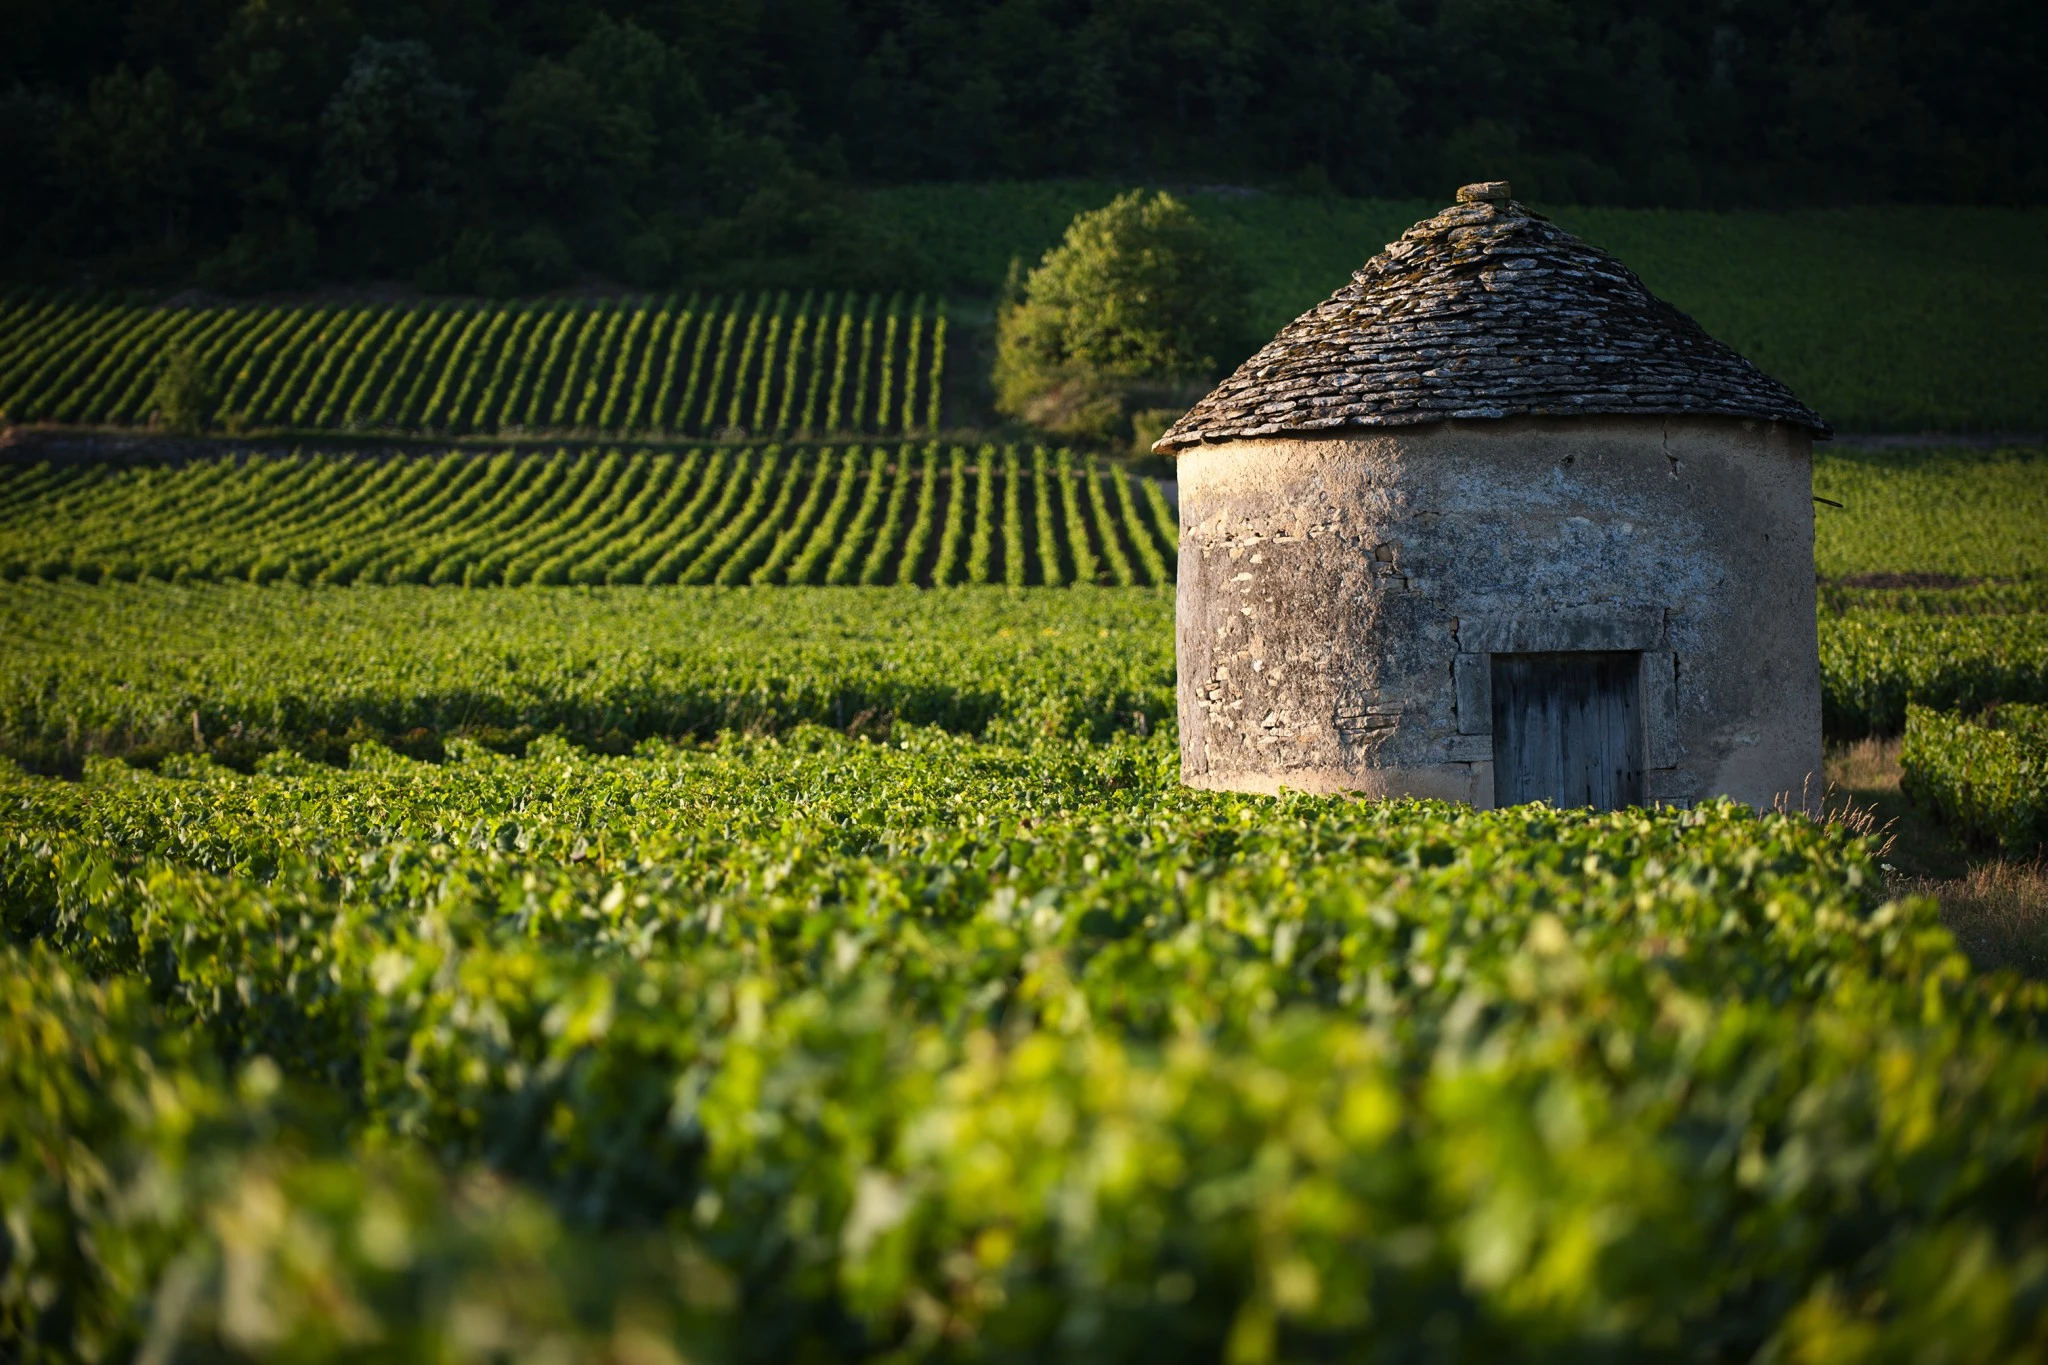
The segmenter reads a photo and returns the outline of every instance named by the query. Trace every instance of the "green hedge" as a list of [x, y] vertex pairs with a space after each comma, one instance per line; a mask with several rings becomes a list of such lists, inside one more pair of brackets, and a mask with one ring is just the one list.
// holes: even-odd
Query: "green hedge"
[[2027, 853], [2048, 843], [2048, 707], [2012, 705], [1998, 707], [1975, 719], [1914, 704], [1908, 708], [1901, 760], [1904, 783], [1915, 799], [1928, 803], [1949, 824], [1969, 837], [1997, 843], [2010, 853]]

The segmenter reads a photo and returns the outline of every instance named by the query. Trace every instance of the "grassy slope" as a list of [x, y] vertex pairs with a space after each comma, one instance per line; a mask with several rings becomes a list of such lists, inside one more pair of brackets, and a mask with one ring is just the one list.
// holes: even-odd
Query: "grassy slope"
[[[1843, 431], [2048, 429], [2048, 269], [2032, 246], [2048, 235], [2048, 209], [1889, 208], [1789, 213], [1721, 213], [1539, 206], [1571, 230], [1620, 256], [1651, 287], [1797, 391]], [[1364, 201], [1196, 191], [1188, 196], [1235, 246], [1255, 272], [1257, 320], [1269, 332], [1327, 294], [1408, 225], [1442, 206], [1424, 201]], [[874, 192], [870, 201], [879, 217], [916, 239], [950, 289], [985, 293], [995, 290], [1013, 256], [1028, 264], [1053, 244], [1075, 212], [1107, 202], [1120, 186], [1070, 182], [917, 187]]]

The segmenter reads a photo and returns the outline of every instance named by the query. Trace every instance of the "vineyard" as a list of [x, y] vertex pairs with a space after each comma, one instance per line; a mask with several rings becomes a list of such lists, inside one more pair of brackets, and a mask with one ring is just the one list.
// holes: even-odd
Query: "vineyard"
[[[899, 442], [832, 446], [798, 443], [652, 451], [573, 447], [550, 453], [457, 450], [430, 456], [338, 453], [248, 454], [178, 463], [0, 463], [0, 577], [466, 584], [577, 583], [1157, 584], [1171, 580], [1178, 530], [1166, 490], [1110, 461], [1069, 451]], [[2031, 616], [2048, 610], [2048, 476], [2040, 449], [1917, 452], [1825, 451], [1816, 456], [1816, 556], [1825, 607], [1900, 616]], [[1897, 730], [1904, 703], [1885, 702], [1879, 727]], [[1926, 636], [1934, 623], [1903, 619], [1886, 629]], [[1996, 633], [2028, 629], [2008, 622], [1977, 629], [1997, 649]], [[2013, 669], [2038, 666], [2022, 654]]]
[[903, 444], [817, 447], [717, 446], [679, 451], [452, 452], [433, 457], [308, 454], [210, 459], [179, 465], [0, 465], [0, 577], [450, 584], [862, 584], [1157, 585], [1170, 580], [1177, 536], [1175, 518], [1158, 483], [1069, 451]]
[[1820, 634], [1825, 728], [1832, 738], [1900, 734], [1911, 705], [1971, 714], [1991, 704], [2048, 702], [2048, 536], [2048, 455], [2036, 447], [1991, 450], [1839, 450], [1816, 456], [1814, 484], [1824, 502], [1816, 506], [1816, 568], [1822, 580]]
[[[832, 446], [730, 445], [668, 450], [453, 451], [431, 456], [324, 453], [219, 457], [181, 463], [0, 465], [0, 580], [472, 587], [647, 585], [1157, 586], [1172, 581], [1178, 532], [1166, 488], [1111, 462], [1068, 451], [904, 443]], [[1820, 639], [1826, 731], [1836, 738], [1900, 733], [1909, 704], [1970, 711], [1995, 702], [2048, 702], [2048, 603], [2038, 527], [2045, 516], [2039, 451], [1919, 453], [1907, 458], [1849, 451], [1819, 459], [1816, 484], [1845, 506], [1819, 508], [1817, 559], [1824, 580]], [[673, 732], [643, 717], [624, 722], [636, 738]], [[2004, 577], [1967, 577], [2005, 564]]]
[[218, 429], [474, 434], [565, 433], [669, 437], [932, 433], [941, 428], [948, 324], [943, 304], [896, 296], [765, 292], [747, 298], [557, 300], [549, 302], [181, 307], [119, 304], [19, 294], [0, 305], [0, 421], [143, 426], [153, 419], [163, 365], [173, 354], [189, 358]]
[[[11, 1358], [578, 1363], [1450, 1359], [2025, 1360], [2048, 1351], [2048, 1236], [2037, 1211], [2048, 1124], [2048, 983], [1972, 965], [1929, 898], [1902, 894], [1883, 839], [1856, 822], [1730, 806], [1599, 812], [1196, 792], [1179, 785], [1170, 489], [1075, 452], [890, 439], [349, 453], [0, 464], [0, 1334]], [[1960, 828], [2025, 853], [2039, 842], [2042, 690], [2048, 659], [2038, 451], [1821, 458], [1820, 641], [1830, 735], [1905, 733], [1908, 781]]]
[[1905, 574], [1952, 588], [1965, 583], [2048, 583], [2048, 498], [2048, 451], [2035, 446], [1991, 449], [1843, 450], [1816, 455], [1814, 492], [1840, 506], [1821, 505], [1816, 508], [1816, 558], [1823, 577], [1849, 580]]
[[[1196, 793], [1177, 785], [1168, 607], [1157, 592], [507, 592], [24, 582], [6, 587], [10, 725], [78, 735], [159, 724], [196, 742], [140, 768], [90, 757], [74, 782], [0, 771], [0, 1183], [10, 1210], [0, 1318], [10, 1336], [63, 1359], [185, 1352], [304, 1359], [1096, 1359], [1340, 1357], [1360, 1341], [1502, 1361], [1644, 1354], [1692, 1341], [1706, 1359], [1821, 1359], [1846, 1334], [1878, 1353], [2024, 1358], [2048, 1337], [2048, 1256], [2032, 1196], [2048, 1113], [2048, 990], [1968, 968], [1925, 900], [1888, 901], [1873, 845], [1838, 827], [1731, 807], [1604, 814]], [[317, 725], [329, 753], [251, 746]]]
[[[650, 739], [710, 738], [724, 730], [895, 717], [977, 733], [1016, 696], [1020, 715], [1068, 715], [1067, 693], [1148, 729], [1171, 717], [1172, 599], [1153, 591], [1007, 596], [968, 592], [959, 606], [925, 595], [791, 588], [717, 595], [681, 588], [463, 594], [406, 585], [371, 593], [360, 576], [348, 592], [278, 581], [262, 592], [236, 582], [176, 591], [157, 583], [18, 582], [5, 590], [0, 625], [11, 645], [0, 679], [0, 751], [44, 771], [73, 772], [89, 753], [219, 752], [243, 763], [278, 747], [345, 762], [352, 733], [430, 757], [463, 736], [521, 744], [534, 734], [556, 733], [606, 751]], [[1825, 727], [1832, 738], [1899, 734], [1911, 704], [1972, 712], [1992, 702], [2048, 702], [2048, 611], [1967, 615], [1852, 609], [1819, 621]], [[1005, 674], [951, 653], [974, 635], [962, 622], [999, 616], [1012, 633], [1043, 637], [1060, 662], [1048, 672], [1022, 666], [1001, 692], [959, 678]], [[865, 613], [918, 635], [919, 648], [869, 672], [870, 651], [851, 674], [832, 646]], [[1117, 638], [1113, 685], [1062, 652], [1089, 631]], [[867, 552], [830, 556], [848, 582]], [[653, 641], [689, 641], [684, 653]]]
[[1966, 837], [2002, 847], [2009, 855], [2026, 856], [2048, 847], [2048, 707], [1999, 704], [1971, 717], [1914, 705], [1908, 709], [1901, 759], [1906, 785], [1913, 795]]
[[1833, 738], [1900, 733], [1911, 704], [1972, 712], [1998, 702], [2048, 703], [2048, 610], [2038, 603], [2033, 610], [1983, 613], [1937, 612], [1923, 613], [1860, 609], [1822, 616], [1820, 634], [1824, 729]]
[[1074, 735], [1102, 739], [1121, 729], [1149, 733], [1173, 718], [1171, 599], [1153, 591], [912, 593], [835, 587], [718, 592], [682, 588], [464, 593], [413, 587], [329, 589], [26, 582], [0, 588], [0, 630], [11, 643], [0, 663], [0, 753], [74, 773], [80, 754], [204, 752], [243, 766], [278, 748], [345, 765], [356, 738], [435, 757], [463, 738], [518, 751], [535, 735], [558, 735], [595, 750], [626, 752], [645, 739], [709, 740], [725, 730], [773, 734], [803, 724], [885, 733], [893, 719], [978, 736]]

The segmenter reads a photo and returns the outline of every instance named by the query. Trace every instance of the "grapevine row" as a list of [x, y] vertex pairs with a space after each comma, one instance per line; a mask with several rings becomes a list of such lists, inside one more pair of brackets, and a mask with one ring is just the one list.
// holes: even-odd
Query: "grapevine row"
[[112, 426], [148, 424], [157, 416], [169, 357], [183, 355], [210, 397], [211, 426], [228, 431], [397, 431], [452, 435], [529, 433], [738, 439], [832, 434], [931, 435], [942, 427], [946, 326], [943, 300], [847, 294], [792, 297], [786, 292], [704, 300], [697, 296], [540, 303], [155, 307], [58, 300], [15, 307], [0, 330], [0, 421]]
[[739, 583], [1153, 585], [1171, 581], [1172, 515], [1159, 484], [1066, 452], [888, 443], [821, 447], [719, 447], [683, 453], [590, 448], [403, 456], [328, 453], [230, 456], [173, 465], [0, 465], [0, 576], [121, 580], [464, 584]]

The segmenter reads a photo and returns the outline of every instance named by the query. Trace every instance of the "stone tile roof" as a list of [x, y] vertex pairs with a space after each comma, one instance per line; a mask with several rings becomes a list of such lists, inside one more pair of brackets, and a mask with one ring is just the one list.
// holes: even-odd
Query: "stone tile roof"
[[1790, 392], [1669, 304], [1657, 298], [1622, 264], [1512, 199], [1505, 181], [1461, 187], [1457, 204], [1409, 229], [1324, 302], [1291, 323], [1165, 432], [1153, 448], [1163, 454], [1219, 440], [1520, 415], [1701, 414], [1767, 419], [1805, 425], [1824, 439], [1830, 428]]

